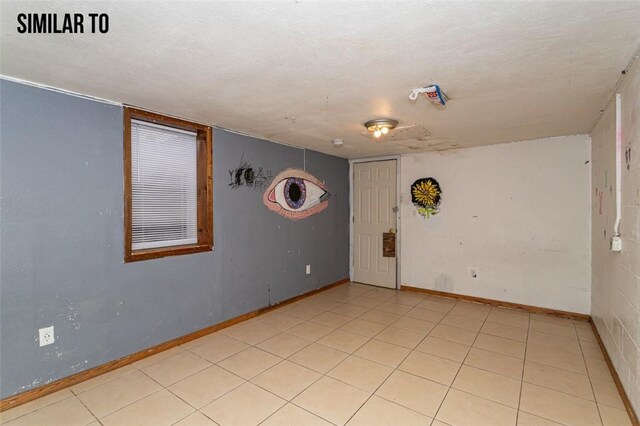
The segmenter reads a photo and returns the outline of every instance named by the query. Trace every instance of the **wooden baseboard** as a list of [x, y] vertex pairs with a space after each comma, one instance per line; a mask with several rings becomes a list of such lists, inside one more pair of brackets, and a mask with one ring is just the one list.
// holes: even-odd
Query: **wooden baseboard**
[[37, 388], [0, 400], [0, 412], [13, 408], [38, 398], [69, 387], [140, 360], [215, 332], [298, 301], [343, 284], [349, 282], [349, 278], [345, 278], [333, 283], [283, 301], [273, 305], [261, 308], [256, 310], [194, 332], [109, 362], [90, 369], [55, 381]]
[[609, 369], [627, 412], [633, 425], [638, 426], [640, 422], [629, 399], [612, 362], [593, 319], [591, 319], [591, 326]]
[[537, 313], [551, 315], [559, 317], [582, 321], [590, 321], [590, 315], [571, 312], [521, 304], [510, 302], [459, 294], [429, 289], [420, 288], [401, 285], [401, 291], [410, 291], [424, 293], [444, 297], [467, 301], [520, 310], [533, 313]]

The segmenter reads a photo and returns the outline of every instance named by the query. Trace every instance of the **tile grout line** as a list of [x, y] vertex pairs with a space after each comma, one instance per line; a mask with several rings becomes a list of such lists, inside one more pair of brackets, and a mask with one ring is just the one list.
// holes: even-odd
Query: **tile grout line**
[[100, 418], [96, 417], [100, 423], [107, 417], [118, 412], [139, 402], [150, 396], [160, 392], [163, 390], [166, 390], [163, 386], [162, 389], [159, 389], [134, 401], [127, 404], [113, 411], [106, 414]]
[[[593, 389], [590, 376], [588, 374], [588, 369], [586, 369], [586, 363], [584, 360], [584, 355], [582, 352], [582, 347], [580, 339], [577, 340], [580, 346], [582, 358], [585, 363], [585, 369], [587, 372], [586, 376], [589, 380], [590, 385], [592, 392], [594, 396], [594, 400], [590, 400], [585, 398], [562, 391], [538, 384], [534, 383], [526, 382], [533, 385], [559, 393], [563, 394], [586, 401], [595, 403], [597, 407], [601, 425], [603, 423], [602, 419], [600, 415], [598, 404], [595, 398], [595, 393]], [[550, 419], [539, 414], [538, 413], [534, 414], [527, 411], [522, 411], [529, 414], [551, 421], [561, 424], [566, 425], [565, 423], [562, 423], [558, 420], [554, 419]], [[569, 372], [575, 374], [580, 374], [573, 371], [562, 368], [541, 363], [533, 361], [528, 361], [539, 365], [547, 366]], [[575, 327], [575, 319], [572, 323], [577, 336], [577, 327]], [[527, 360], [525, 359], [525, 365]], [[528, 349], [528, 343], [527, 346]], [[524, 385], [524, 379], [523, 382]]]
[[[529, 314], [527, 323], [527, 327], [522, 327], [512, 326], [512, 327], [524, 329], [527, 331], [527, 337], [525, 340], [525, 342], [507, 337], [497, 335], [493, 334], [483, 333], [495, 337], [503, 338], [514, 342], [521, 343], [525, 343], [525, 354], [528, 347], [528, 338], [532, 321], [536, 322], [534, 318], [533, 320]], [[493, 351], [489, 349], [485, 349], [486, 351], [491, 352], [498, 353], [502, 355], [507, 356], [511, 358], [522, 360], [523, 364], [523, 372], [521, 376], [521, 390], [524, 382], [523, 376], [524, 378], [524, 364], [526, 361], [526, 354], [524, 358], [516, 357], [498, 352]], [[491, 311], [497, 311], [496, 307], [492, 307], [485, 319], [485, 323], [489, 323], [501, 325], [508, 325], [499, 322], [491, 321], [490, 316]], [[541, 321], [536, 321], [538, 322], [563, 327], [568, 329], [571, 328], [575, 330], [575, 321], [572, 321], [571, 326], [566, 327], [560, 324], [556, 324], [550, 321]], [[457, 304], [451, 306], [453, 307], [447, 312], [443, 316], [436, 324], [440, 324], [444, 318], [450, 315], [457, 316], [467, 316], [463, 314], [452, 314], [451, 312]], [[579, 396], [570, 394], [565, 392], [550, 388], [540, 385], [536, 385], [553, 391], [554, 391], [566, 394], [567, 395], [587, 400], [587, 401], [594, 402], [594, 401], [583, 398]], [[574, 340], [560, 334], [549, 333], [545, 331], [541, 331], [541, 333], [546, 334], [565, 339]], [[442, 323], [445, 325], [464, 330], [471, 331], [475, 331], [468, 328], [460, 327], [456, 325], [446, 324]], [[486, 371], [506, 377], [513, 378], [512, 376], [508, 376], [478, 367], [473, 367], [485, 371]], [[492, 402], [497, 402], [490, 399], [485, 398], [478, 395], [472, 394], [474, 393], [464, 392], [471, 395], [485, 399]], [[565, 371], [577, 374], [580, 374], [569, 370], [563, 368], [552, 366], [549, 367], [558, 368]], [[476, 340], [480, 333], [481, 335], [481, 330], [482, 327], [477, 331]], [[400, 317], [402, 318], [404, 317], [411, 318], [413, 317], [407, 317], [406, 314], [411, 311], [408, 311]], [[393, 327], [394, 322], [386, 327], [388, 328]], [[532, 361], [536, 364], [548, 366], [547, 364], [542, 364]], [[415, 308], [421, 303], [419, 302], [415, 305], [412, 307]], [[422, 353], [419, 349], [413, 348], [412, 351], [416, 350]], [[406, 373], [418, 377], [422, 378], [411, 373], [405, 372]], [[448, 341], [449, 340], [432, 337], [437, 339], [442, 340]], [[519, 397], [518, 412], [519, 410], [520, 399]], [[432, 355], [441, 358], [443, 358], [437, 355]], [[505, 405], [506, 407], [513, 408], [507, 405]], [[370, 310], [373, 310], [377, 307], [374, 307]], [[479, 305], [485, 305], [484, 303]], [[379, 312], [385, 312], [384, 310]], [[419, 320], [419, 318], [413, 318]], [[432, 320], [427, 322], [433, 322]], [[560, 350], [564, 353], [565, 351]], [[428, 308], [423, 308], [428, 310]], [[409, 331], [408, 329], [404, 331]], [[425, 338], [429, 336], [428, 334]], [[581, 343], [583, 341], [578, 341]], [[571, 353], [570, 351], [566, 353]], [[446, 357], [442, 359], [447, 359]], [[473, 346], [469, 347], [472, 348]], [[474, 341], [475, 344], [475, 338]], [[436, 312], [438, 311], [433, 311]], [[401, 345], [396, 345], [399, 346]], [[399, 370], [402, 371], [404, 370]], [[437, 383], [439, 382], [434, 382]], [[503, 405], [505, 404], [500, 404]], [[545, 417], [540, 417], [543, 418]]]
[[167, 388], [166, 390], [168, 391], [173, 395], [180, 399], [192, 408], [195, 410], [189, 413], [185, 416], [170, 424], [172, 425], [172, 426], [180, 422], [195, 413], [199, 413], [199, 411], [194, 407], [190, 404], [183, 400], [178, 396], [174, 394], [170, 391]]
[[[158, 385], [162, 388], [152, 392], [149, 394], [139, 398], [117, 409], [106, 414], [99, 418], [90, 408], [85, 406], [101, 425], [102, 423], [102, 419], [136, 403], [144, 399], [165, 389], [165, 387], [140, 369], [136, 368], [138, 371]], [[82, 401], [79, 397], [80, 394], [87, 392], [107, 384], [111, 383], [121, 377], [115, 379], [97, 386], [79, 394], [74, 396], [84, 405]]]
[[[183, 349], [184, 352], [188, 352], [197, 357], [211, 364], [203, 368], [178, 380], [177, 381], [166, 386], [163, 385], [157, 381], [152, 377], [142, 370], [136, 367], [134, 367], [161, 386], [169, 393], [182, 401], [190, 407], [194, 409], [194, 411], [190, 413], [186, 416], [173, 423], [174, 424], [190, 416], [195, 412], [200, 412], [198, 408], [197, 408], [169, 389], [169, 387], [179, 382], [195, 375], [209, 368], [214, 365], [220, 368], [217, 364], [213, 363], [207, 359], [198, 355], [198, 354], [192, 352], [188, 349]], [[161, 392], [158, 391], [148, 395], [141, 399], [136, 401], [129, 405], [136, 403], [147, 397], [156, 393]], [[147, 367], [149, 367], [160, 362], [164, 360], [163, 358], [157, 362], [152, 364]], [[228, 393], [235, 389], [236, 389], [239, 385], [226, 392]], [[166, 358], [165, 359], [168, 359], [179, 354], [175, 354], [170, 357]], [[120, 410], [126, 408], [123, 407], [116, 411], [116, 412]], [[210, 403], [209, 401], [205, 406]], [[233, 374], [238, 377], [240, 376]], [[213, 422], [218, 424], [215, 421]], [[227, 337], [231, 338], [230, 336]], [[234, 373], [229, 372], [232, 374]]]
[[516, 424], [518, 424], [520, 413], [520, 407], [522, 399], [522, 395], [524, 383], [524, 379], [525, 371], [526, 366], [527, 352], [529, 345], [529, 334], [531, 323], [531, 317], [529, 314], [527, 325], [527, 334], [525, 344], [525, 348], [523, 361], [523, 365], [520, 384], [520, 390], [518, 400], [518, 405], [516, 415]]
[[258, 424], [259, 425], [261, 425], [265, 423], [268, 419], [272, 417], [288, 404], [290, 404], [310, 414], [315, 417], [317, 417], [323, 420], [332, 425], [337, 426], [336, 424], [332, 422], [318, 414], [312, 412], [301, 406], [297, 404], [292, 401], [288, 401], [285, 405], [281, 407]]
[[[78, 398], [76, 394], [72, 392], [70, 388], [68, 388], [71, 394], [71, 395], [54, 402], [50, 403], [38, 408], [24, 413], [10, 420], [6, 423], [13, 422], [18, 419], [33, 413], [37, 411], [41, 410], [66, 400], [72, 397]], [[2, 420], [2, 412], [0, 415], [0, 424], [5, 424]], [[40, 398], [45, 398], [48, 396], [54, 394], [49, 394]], [[56, 392], [60, 392], [66, 389], [62, 389]], [[39, 400], [38, 399], [33, 400], [28, 403]], [[4, 413], [11, 411], [8, 410], [3, 412]], [[94, 414], [89, 410], [92, 415]]]
[[[352, 353], [348, 354], [348, 357], [339, 363], [321, 377], [326, 377], [335, 380], [340, 381], [340, 382], [353, 387], [362, 391], [369, 393], [369, 392], [352, 385], [334, 377], [328, 376], [328, 373], [332, 371], [332, 370], [343, 362], [351, 356], [353, 356], [364, 359], [371, 362], [388, 367], [388, 366], [376, 362], [359, 356], [354, 354], [355, 352], [373, 340], [375, 340], [375, 336], [379, 335], [391, 325], [381, 324], [386, 327], [378, 333], [371, 337], [367, 336], [362, 336], [369, 339]], [[372, 397], [375, 393], [386, 381], [393, 373], [395, 370], [394, 368], [387, 377], [369, 396], [358, 408], [349, 418], [345, 424], [349, 422]], [[361, 316], [375, 309], [376, 306], [380, 306], [381, 304], [386, 302], [394, 296], [390, 296], [389, 298], [383, 300], [379, 303], [375, 305], [368, 309], [357, 317], [353, 319], [349, 323], [357, 319], [361, 319]], [[336, 330], [341, 329], [342, 325], [336, 329]], [[374, 323], [379, 324], [373, 321], [368, 321]], [[402, 314], [398, 319], [402, 318]], [[362, 297], [363, 296], [367, 293], [363, 293]], [[361, 336], [360, 334], [352, 333]], [[410, 351], [407, 356], [412, 352]], [[384, 312], [383, 310], [379, 312]], [[362, 320], [367, 321], [369, 320]], [[342, 330], [345, 331], [347, 330]]]
[[[490, 313], [493, 308], [492, 308], [484, 319], [480, 328], [476, 334], [473, 341], [470, 346], [469, 350], [460, 364], [457, 371], [448, 388], [439, 406], [434, 415], [434, 420], [436, 420], [437, 416], [441, 409], [460, 371], [465, 364], [465, 362], [468, 357], [470, 351], [478, 337], [482, 328], [487, 321]], [[453, 305], [452, 309], [459, 304], [459, 301]]]
[[[397, 365], [379, 386], [377, 387], [353, 413], [347, 420], [344, 424], [348, 424], [351, 420], [362, 408], [375, 394], [377, 391], [388, 379], [396, 370]], [[362, 347], [374, 339], [379, 333], [370, 338], [366, 343], [361, 346]], [[392, 298], [392, 296], [382, 301], [380, 304], [374, 306], [378, 306], [383, 303]], [[409, 355], [412, 352], [410, 351], [403, 359], [398, 365], [404, 361]], [[384, 331], [389, 326], [387, 326], [382, 330], [380, 332]], [[360, 389], [352, 385], [348, 384], [348, 385], [358, 389]], [[374, 309], [373, 306], [369, 311]], [[337, 378], [333, 380], [338, 380]]]
[[[376, 393], [387, 381], [397, 370], [398, 372], [398, 367], [407, 359], [405, 358], [409, 357], [413, 351], [414, 350], [410, 350], [404, 358], [396, 365], [391, 372], [376, 388], [369, 396], [360, 406], [349, 418], [345, 424], [349, 423], [353, 418], [371, 398], [375, 395], [377, 396]], [[418, 341], [418, 346], [429, 334], [429, 333], [423, 337], [419, 343]], [[396, 403], [392, 401], [389, 401], [397, 405], [399, 405], [405, 408], [409, 408]], [[427, 416], [423, 413], [418, 413], [426, 417], [430, 417], [428, 416]], [[435, 414], [434, 416], [431, 423], [435, 420]], [[405, 316], [403, 315], [402, 314], [401, 318]], [[410, 410], [415, 412], [415, 410]], [[383, 398], [384, 399], [388, 401], [387, 399]], [[384, 331], [383, 329], [381, 332]], [[374, 338], [370, 339], [373, 340]], [[389, 328], [389, 326], [386, 327]]]
[[[248, 383], [261, 389], [271, 394], [280, 399], [285, 401], [285, 403], [264, 419], [258, 424], [260, 424], [267, 420], [268, 418], [272, 416], [289, 403], [293, 404], [292, 400], [288, 400], [257, 384], [251, 381], [265, 372], [289, 359], [287, 358], [282, 358], [279, 356], [271, 353], [267, 351], [264, 351], [274, 356], [280, 357], [280, 361], [265, 370], [260, 372], [251, 378], [250, 379], [246, 379], [229, 370], [224, 367], [217, 364], [218, 363], [213, 364], [233, 375], [242, 378], [243, 382], [237, 386], [234, 387], [223, 394], [206, 403], [201, 409], [213, 403], [214, 402], [219, 400], [233, 391], [239, 387]], [[321, 376], [295, 396], [296, 397], [314, 383], [324, 376]], [[263, 349], [258, 348], [253, 345], [248, 345], [250, 346], [242, 351], [238, 352], [239, 353], [250, 348], [255, 348], [261, 350]], [[236, 353], [217, 362], [221, 362], [237, 354]], [[305, 349], [308, 345], [298, 351], [294, 352], [291, 356]], [[205, 417], [210, 419], [216, 423], [215, 420], [210, 418], [206, 414], [202, 413]], [[269, 339], [268, 338], [256, 343], [257, 344], [261, 343]], [[305, 368], [309, 368], [299, 364], [295, 364]], [[200, 412], [200, 409], [195, 409], [199, 412]], [[315, 372], [315, 370], [308, 369], [310, 370]], [[311, 342], [312, 344], [316, 342]], [[288, 362], [293, 362], [292, 360]], [[280, 333], [285, 332], [281, 331]], [[301, 406], [300, 408], [304, 409]], [[313, 412], [312, 414], [316, 415]], [[309, 320], [304, 320], [307, 321]], [[295, 336], [298, 337], [300, 336]], [[247, 342], [242, 342], [245, 343]]]
[[[76, 398], [85, 408], [100, 425], [102, 425], [102, 423], [98, 417], [93, 413], [80, 398], [72, 392], [74, 398]], [[91, 423], [90, 421], [87, 425]]]
[[[541, 384], [528, 381], [525, 380], [524, 382], [535, 386], [549, 390], [576, 398], [586, 401], [591, 402], [597, 403], [595, 399], [595, 394], [593, 400], [577, 395], [573, 394], [560, 390], [549, 387]], [[539, 365], [546, 367], [549, 367], [561, 370], [570, 373], [580, 375], [586, 377], [590, 382], [589, 376], [584, 375], [568, 370], [550, 365], [528, 360], [525, 359], [525, 363], [527, 362]], [[602, 404], [605, 405], [612, 407], [607, 404]], [[611, 408], [616, 408], [615, 406]]]
[[[574, 323], [574, 329], [578, 338], [578, 342], [580, 346], [581, 354], [583, 362], [585, 366], [585, 370], [587, 371], [587, 376], [589, 380], [589, 384], [594, 397], [594, 401], [601, 424], [604, 424], [599, 404], [597, 400], [597, 396], [594, 387], [591, 375], [589, 371], [585, 357], [581, 340]], [[624, 410], [627, 416], [626, 410]]]
[[[459, 304], [457, 302], [452, 305], [449, 306], [451, 306], [447, 312], [440, 312], [444, 314], [439, 321], [435, 322], [436, 326], [441, 323], [442, 320], [448, 315], [467, 316], [463, 314], [451, 314], [451, 312], [455, 307], [455, 306]], [[472, 393], [461, 391], [462, 392], [485, 400], [502, 405], [508, 408], [512, 408], [513, 410], [513, 407], [488, 399]], [[415, 374], [402, 370], [398, 370], [415, 377], [435, 383], [442, 385], [442, 383], [436, 382], [432, 380], [421, 377], [422, 376], [416, 376]], [[476, 340], [479, 335], [482, 327], [481, 325], [479, 330], [478, 331], [472, 330], [467, 329], [455, 326], [451, 326], [451, 327], [467, 331], [475, 332], [476, 334]], [[477, 367], [473, 367], [485, 371], [504, 376], [510, 378], [514, 379], [513, 378], [512, 376], [505, 376], [503, 374], [497, 373]], [[484, 325], [484, 322], [492, 322], [488, 320], [490, 313], [493, 309], [493, 307], [491, 308], [487, 314], [483, 323]], [[407, 358], [411, 353], [412, 352], [417, 350], [418, 352], [425, 353], [417, 349], [413, 348], [409, 354], [408, 353]], [[505, 354], [501, 354], [512, 358], [522, 360], [524, 363], [524, 359], [510, 356]], [[435, 357], [444, 359], [448, 360], [447, 358], [439, 357], [441, 356], [429, 354], [427, 352], [427, 354]], [[416, 347], [425, 339], [430, 336], [430, 331], [421, 341]], [[441, 339], [436, 337], [431, 337], [433, 338], [444, 341], [451, 342], [451, 341], [445, 339]], [[511, 340], [519, 343], [523, 343], [523, 342], [512, 339], [506, 339]], [[402, 406], [412, 411], [414, 411], [407, 407]], [[460, 367], [461, 368], [464, 362], [464, 359]], [[425, 321], [428, 322], [434, 323], [433, 321]], [[386, 328], [390, 328], [393, 324], [391, 324], [391, 325]], [[459, 361], [449, 360], [454, 362], [458, 362]], [[487, 304], [478, 304], [484, 306]], [[472, 345], [475, 343], [475, 338], [473, 343], [472, 341]], [[397, 367], [394, 371], [399, 369]], [[414, 306], [416, 306], [421, 302], [417, 302], [419, 303]], [[436, 328], [434, 327], [433, 326], [432, 330]], [[494, 336], [497, 337], [503, 337], [501, 336]], [[426, 298], [422, 300], [426, 300], [428, 298]], [[472, 346], [469, 346], [471, 350]], [[395, 404], [394, 400], [389, 402], [394, 402]], [[387, 399], [383, 397], [382, 397], [380, 398]], [[406, 314], [402, 316], [406, 316]], [[465, 345], [463, 346], [467, 346], [469, 345]], [[412, 317], [407, 317], [410, 318]], [[496, 323], [499, 324], [501, 323]], [[447, 324], [442, 324], [445, 325]], [[525, 344], [526, 346], [526, 341]], [[491, 352], [493, 351], [488, 351]], [[451, 387], [450, 385], [449, 388]], [[435, 417], [434, 420], [435, 422]]]
[[[324, 377], [327, 377], [335, 380], [339, 380], [330, 377], [325, 373], [321, 373], [306, 366], [299, 364], [294, 361], [290, 360], [289, 358], [302, 351], [312, 344], [316, 343], [325, 346], [317, 342], [321, 339], [327, 335], [339, 329], [341, 327], [336, 327], [332, 331], [321, 337], [313, 341], [310, 341], [311, 343], [290, 355], [286, 358], [282, 358], [275, 354], [272, 354], [281, 358], [278, 363], [263, 371], [259, 373], [255, 376], [248, 380], [243, 378], [246, 381], [242, 384], [249, 383], [285, 401], [285, 404], [284, 404], [264, 419], [258, 424], [263, 424], [266, 420], [274, 415], [289, 403], [307, 412], [332, 424], [334, 423], [323, 417], [304, 408], [293, 402], [293, 400], [312, 386]], [[253, 382], [252, 380], [275, 366], [280, 364], [286, 360], [301, 367], [320, 374], [319, 377], [290, 399], [288, 400]], [[330, 308], [321, 312], [316, 315], [304, 320], [303, 322], [297, 325], [303, 324], [305, 322], [309, 321], [316, 322], [312, 320], [312, 319], [317, 317], [327, 312], [331, 312]], [[225, 395], [229, 393], [233, 390], [237, 388], [237, 387], [206, 404], [208, 405], [221, 398]], [[347, 357], [353, 355], [340, 350], [333, 348], [329, 348], [347, 354]], [[278, 332], [278, 334], [295, 327], [296, 326], [291, 327], [286, 329]], [[256, 343], [257, 344], [261, 343], [267, 340], [272, 337], [268, 338]], [[292, 335], [298, 337], [304, 340], [308, 340], [298, 336]], [[249, 347], [254, 347], [258, 349], [254, 344]], [[236, 374], [226, 369], [224, 370], [228, 371], [233, 374]], [[317, 324], [324, 325], [319, 323], [315, 322]], [[367, 342], [373, 339], [370, 338]], [[340, 363], [336, 364], [337, 367], [342, 361]], [[220, 366], [219, 367], [224, 369], [224, 367]], [[349, 384], [345, 383], [350, 386]]]
[[[321, 374], [316, 380], [315, 380], [291, 398], [292, 399], [287, 399], [278, 395], [254, 382], [251, 381], [265, 372], [279, 364], [287, 360], [288, 359], [282, 359], [279, 363], [264, 371], [258, 374], [251, 379], [246, 382], [258, 387], [263, 390], [285, 401], [285, 404], [284, 404], [260, 422], [259, 421], [258, 425], [262, 424], [288, 404], [292, 404], [299, 408], [327, 421], [328, 420], [297, 405], [298, 404], [293, 403], [293, 399], [297, 398], [301, 394], [325, 376]], [[301, 367], [309, 369], [310, 371], [314, 371], [305, 366], [301, 366]]]
[[[198, 411], [198, 409], [194, 407], [186, 401], [185, 401], [162, 384], [149, 375], [145, 372], [141, 370], [138, 370], [143, 374], [156, 383], [162, 387], [162, 389], [156, 391], [139, 399], [108, 414], [101, 418], [104, 418], [119, 411], [136, 403], [137, 403], [150, 396], [165, 390], [188, 405], [190, 407], [194, 409], [194, 411]], [[190, 377], [194, 374], [200, 372], [209, 367], [205, 367], [197, 372], [192, 374], [186, 377]], [[169, 385], [170, 386], [180, 381], [179, 380]], [[189, 413], [190, 416], [193, 413]]]
[[[344, 424], [346, 425], [346, 424], [350, 422], [352, 418], [356, 415], [373, 396], [378, 390], [389, 378], [396, 370], [397, 368], [396, 366], [391, 372], [378, 386], [364, 401], [353, 413], [347, 420]], [[374, 340], [375, 336], [376, 336], [389, 327], [387, 325], [386, 328], [380, 331], [380, 333], [378, 333], [373, 336], [367, 340], [367, 342], [361, 345], [360, 348], [361, 348], [365, 345], [373, 340]], [[326, 375], [326, 372], [325, 375], [322, 377], [328, 377], [332, 379], [337, 380], [339, 381], [355, 388], [358, 389], [357, 387], [347, 383], [343, 382], [340, 380]], [[380, 305], [386, 301], [392, 298], [394, 296], [391, 296], [383, 301], [377, 305], [374, 306], [378, 306]], [[374, 307], [372, 307], [369, 311], [363, 312], [362, 316], [363, 315], [366, 313], [374, 309]], [[404, 359], [412, 352], [409, 352], [403, 359], [404, 362]], [[358, 355], [354, 355], [355, 353], [358, 349], [356, 349], [352, 355], [356, 356]], [[332, 369], [327, 372], [328, 374], [329, 372], [334, 369]], [[375, 361], [368, 360], [368, 361], [375, 362]], [[339, 362], [336, 366], [340, 364]], [[344, 362], [344, 361], [345, 360], [341, 361]], [[402, 363], [402, 362], [403, 361], [399, 362]], [[362, 320], [365, 321], [367, 320]]]

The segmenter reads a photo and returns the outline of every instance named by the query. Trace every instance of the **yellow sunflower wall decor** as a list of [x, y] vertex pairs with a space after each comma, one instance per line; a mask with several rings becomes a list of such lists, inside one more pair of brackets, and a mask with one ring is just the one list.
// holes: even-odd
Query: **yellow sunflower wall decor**
[[411, 186], [411, 194], [412, 202], [418, 210], [419, 214], [427, 218], [438, 213], [441, 200], [441, 195], [442, 191], [438, 182], [432, 177], [417, 179]]

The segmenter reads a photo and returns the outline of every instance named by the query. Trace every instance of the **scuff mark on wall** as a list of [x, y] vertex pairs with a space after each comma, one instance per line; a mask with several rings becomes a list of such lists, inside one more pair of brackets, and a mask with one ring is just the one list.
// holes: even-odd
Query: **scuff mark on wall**
[[68, 299], [67, 299], [65, 303], [68, 312], [66, 316], [68, 322], [70, 322], [73, 326], [75, 330], [80, 330], [81, 326], [78, 320], [77, 321], [78, 313], [78, 312], [75, 307], [73, 303], [73, 302]]
[[452, 279], [449, 275], [445, 274], [442, 274], [435, 279], [434, 287], [437, 290], [448, 292], [453, 292], [454, 288], [454, 283]]
[[73, 364], [70, 368], [70, 370], [73, 370], [80, 369], [81, 371], [84, 370], [83, 365], [83, 363], [75, 363], [77, 364]]
[[631, 164], [631, 144], [628, 144], [625, 150], [625, 159], [626, 169], [629, 170], [630, 170]]
[[603, 194], [603, 192], [602, 191], [598, 192], [596, 188], [596, 191], [598, 199], [598, 207], [599, 215], [602, 215]]
[[42, 381], [42, 379], [36, 379], [31, 382], [31, 383], [20, 387], [19, 390], [27, 390], [39, 386]]
[[271, 170], [264, 170], [262, 167], [256, 168], [250, 163], [244, 159], [244, 151], [241, 156], [239, 165], [237, 168], [229, 170], [229, 175], [230, 181], [228, 185], [233, 189], [236, 189], [245, 186], [260, 191], [266, 187], [273, 177]]

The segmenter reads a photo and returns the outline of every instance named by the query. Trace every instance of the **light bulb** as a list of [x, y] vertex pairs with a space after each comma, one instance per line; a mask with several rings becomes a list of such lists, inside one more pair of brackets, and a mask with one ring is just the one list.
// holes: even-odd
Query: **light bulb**
[[388, 127], [382, 127], [381, 131], [382, 133], [382, 134], [386, 135], [389, 131]]
[[382, 131], [378, 129], [377, 128], [374, 132], [374, 136], [377, 138], [378, 138], [382, 135]]

